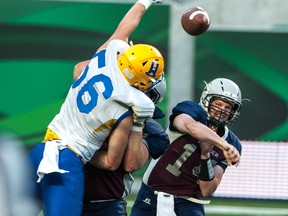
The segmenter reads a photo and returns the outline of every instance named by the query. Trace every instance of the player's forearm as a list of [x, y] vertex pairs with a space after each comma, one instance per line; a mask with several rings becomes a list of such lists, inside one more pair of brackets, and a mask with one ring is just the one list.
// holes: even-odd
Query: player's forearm
[[188, 130], [191, 135], [201, 141], [214, 145], [223, 150], [227, 148], [229, 144], [209, 128], [205, 125], [199, 122], [194, 122], [196, 123], [190, 124], [188, 126]]
[[101, 169], [109, 170], [113, 171], [117, 169], [119, 166], [121, 162], [120, 160], [109, 160], [108, 156], [108, 152], [106, 151], [96, 151], [95, 153], [89, 162], [94, 166]]
[[186, 114], [181, 114], [174, 118], [173, 124], [180, 132], [189, 134], [199, 140], [209, 144], [211, 145], [215, 145], [216, 146], [222, 150], [229, 166], [233, 163], [238, 163], [240, 159], [240, 156], [238, 151], [234, 147], [229, 144], [225, 140], [218, 136], [215, 132], [205, 125], [201, 123], [196, 121], [190, 116]]
[[217, 188], [219, 183], [217, 178], [215, 177], [213, 180], [209, 181], [203, 181], [199, 180], [199, 184], [201, 192], [203, 197], [207, 197], [212, 196], [214, 192], [215, 192]]
[[213, 131], [208, 127], [200, 122], [196, 121], [190, 116], [186, 114], [180, 114], [179, 116], [175, 117], [173, 124], [180, 132], [189, 134], [199, 140], [216, 146], [222, 149], [228, 145], [228, 144]]
[[215, 145], [216, 146], [222, 150], [229, 166], [233, 163], [238, 163], [240, 159], [240, 155], [236, 148], [235, 147], [229, 144], [225, 140], [218, 136], [215, 132], [205, 125], [201, 123], [196, 121], [190, 116], [186, 114], [181, 114], [175, 118], [173, 122], [174, 127], [176, 127], [180, 132], [189, 134], [199, 140], [209, 144], [211, 145]]
[[146, 147], [142, 142], [142, 131], [131, 131], [130, 135], [129, 136], [129, 142], [125, 152], [123, 165], [125, 170], [128, 172], [133, 172], [139, 169], [144, 166], [147, 161], [149, 157], [149, 153], [147, 148]]
[[141, 4], [137, 3], [132, 6], [132, 7], [126, 14], [119, 24], [116, 31], [118, 33], [124, 37], [128, 39], [129, 37], [137, 27], [146, 11], [145, 7]]
[[215, 171], [212, 165], [212, 161], [211, 161], [210, 157], [206, 159], [202, 159], [202, 154], [201, 157], [200, 167], [199, 180], [199, 184], [201, 191], [202, 195], [205, 197], [212, 196], [215, 191], [216, 190], [219, 183], [218, 179], [215, 175]]
[[145, 7], [141, 4], [137, 3], [135, 3], [122, 19], [118, 25], [118, 26], [114, 32], [111, 36], [103, 45], [99, 47], [97, 51], [101, 50], [107, 47], [108, 44], [111, 40], [116, 39], [122, 40], [126, 42], [128, 42], [128, 40], [131, 34], [132, 34], [139, 24], [143, 15], [144, 15], [146, 11]]
[[139, 24], [143, 15], [145, 14], [146, 10], [144, 6], [141, 4], [137, 3], [132, 6], [132, 7], [126, 14], [120, 22], [117, 28], [110, 38], [98, 49], [98, 51], [106, 47], [111, 40], [116, 39], [122, 40], [126, 42], [128, 42], [130, 35], [132, 34]]
[[213, 194], [216, 190], [220, 183], [224, 172], [222, 168], [218, 165], [212, 166], [212, 162], [210, 158], [208, 159], [201, 159], [201, 163], [199, 177], [199, 184], [201, 192], [204, 197], [212, 196]]

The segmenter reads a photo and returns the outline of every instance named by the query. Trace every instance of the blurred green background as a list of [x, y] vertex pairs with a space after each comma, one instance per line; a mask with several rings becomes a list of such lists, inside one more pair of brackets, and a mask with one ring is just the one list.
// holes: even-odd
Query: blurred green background
[[[118, 23], [130, 6], [130, 4], [96, 3], [89, 2], [25, 1], [12, 1], [1, 1], [0, 26], [0, 71], [1, 75], [0, 96], [0, 126], [16, 132], [24, 141], [27, 146], [35, 144], [41, 140], [50, 121], [58, 111], [72, 82], [72, 73], [74, 65], [78, 62], [90, 58], [98, 47], [108, 38], [116, 27]], [[195, 100], [198, 101], [204, 85], [203, 80], [210, 81], [217, 77], [225, 77], [234, 80], [242, 90], [243, 98], [249, 98], [251, 102], [244, 101], [241, 116], [231, 128], [243, 140], [287, 140], [288, 136], [287, 106], [288, 96], [288, 66], [286, 62], [286, 50], [287, 33], [261, 32], [209, 31], [196, 38], [195, 67], [195, 82], [180, 83], [184, 87], [190, 85], [195, 89]], [[169, 5], [153, 6], [144, 17], [143, 21], [130, 38], [135, 43], [147, 43], [155, 45], [163, 54], [166, 60], [165, 67], [169, 68], [168, 54], [169, 38]], [[174, 91], [168, 87], [168, 91], [160, 106], [168, 115], [167, 104], [170, 92]], [[167, 124], [164, 119], [160, 123], [166, 128]], [[165, 70], [168, 81], [169, 79], [169, 70]], [[156, 18], [161, 14], [161, 19]], [[185, 51], [181, 55], [185, 55]]]
[[[0, 95], [0, 127], [14, 132], [23, 140], [24, 146], [28, 149], [42, 140], [48, 124], [57, 113], [67, 93], [72, 81], [73, 66], [80, 61], [90, 58], [98, 47], [112, 34], [119, 21], [132, 4], [80, 2], [35, 1], [1, 0], [0, 5], [0, 72], [1, 76]], [[287, 115], [288, 93], [287, 34], [279, 32], [212, 30], [195, 38], [196, 45], [195, 56], [195, 79], [178, 84], [184, 86], [192, 85], [195, 92], [195, 100], [198, 101], [204, 85], [203, 80], [209, 81], [218, 77], [225, 77], [234, 80], [241, 87], [243, 98], [250, 98], [250, 102], [244, 101], [240, 118], [231, 127], [241, 140], [288, 141], [288, 124]], [[150, 8], [140, 25], [130, 38], [135, 43], [146, 43], [155, 45], [163, 54], [166, 60], [165, 67], [169, 69], [169, 28], [170, 8], [168, 4]], [[223, 205], [258, 206], [276, 208], [284, 208], [285, 204], [281, 201], [256, 201], [252, 202], [238, 199], [229, 201], [224, 199], [212, 203]], [[159, 106], [168, 114], [167, 103], [170, 93], [174, 91], [168, 87], [168, 91], [163, 101]], [[135, 174], [141, 177], [145, 167]], [[159, 122], [166, 128], [167, 123], [164, 119]], [[134, 201], [133, 194], [126, 199]], [[165, 70], [167, 81], [170, 72]], [[185, 55], [185, 50], [178, 56]], [[276, 213], [272, 215], [288, 215]], [[244, 215], [231, 213], [230, 215]], [[181, 67], [178, 74], [181, 76]], [[254, 212], [250, 215], [259, 215]]]
[[[9, 1], [1, 7], [0, 20], [0, 65], [1, 77], [0, 96], [1, 100], [0, 107], [0, 126], [13, 130], [23, 139], [26, 145], [32, 145], [42, 140], [48, 124], [58, 111], [71, 84], [74, 65], [83, 60], [90, 59], [98, 47], [104, 43], [113, 32], [117, 25], [131, 5], [123, 4], [107, 4], [56, 2], [27, 2], [23, 1], [15, 3]], [[167, 51], [168, 7], [162, 8], [161, 12], [164, 18], [156, 22], [151, 22], [153, 17], [157, 16], [159, 10], [156, 6], [143, 21], [131, 39], [135, 43], [139, 42], [153, 44], [157, 44], [160, 51], [166, 55]]]

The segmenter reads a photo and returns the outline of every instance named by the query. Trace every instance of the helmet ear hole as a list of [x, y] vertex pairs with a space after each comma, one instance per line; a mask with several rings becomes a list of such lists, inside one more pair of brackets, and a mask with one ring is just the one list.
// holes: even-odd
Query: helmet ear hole
[[145, 83], [140, 82], [141, 89], [145, 88]]
[[162, 77], [157, 81], [153, 85], [151, 88], [146, 91], [145, 91], [148, 97], [156, 104], [160, 103], [163, 99], [166, 92], [166, 81], [163, 73]]

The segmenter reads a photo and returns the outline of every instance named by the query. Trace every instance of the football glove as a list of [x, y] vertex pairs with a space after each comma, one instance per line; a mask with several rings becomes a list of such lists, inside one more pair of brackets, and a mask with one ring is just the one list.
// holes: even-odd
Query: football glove
[[137, 105], [132, 106], [133, 114], [133, 119], [135, 123], [139, 123], [140, 124], [144, 123], [144, 121], [148, 118], [152, 117], [154, 112], [155, 107], [151, 100], [151, 103], [140, 106], [135, 106]]
[[141, 3], [146, 9], [147, 10], [150, 6], [152, 4], [162, 3], [162, 1], [160, 0], [139, 0], [135, 3]]

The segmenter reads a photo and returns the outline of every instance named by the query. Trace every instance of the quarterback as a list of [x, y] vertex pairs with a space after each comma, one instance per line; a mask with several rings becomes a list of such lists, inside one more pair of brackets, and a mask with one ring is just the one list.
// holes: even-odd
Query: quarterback
[[[238, 137], [226, 126], [231, 122], [239, 115], [242, 104], [241, 92], [238, 86], [233, 81], [223, 78], [218, 78], [207, 84], [202, 93], [200, 104], [190, 101], [184, 101], [178, 104], [173, 108], [169, 126], [167, 132], [170, 139], [170, 144], [162, 156], [157, 160], [152, 160], [147, 169], [144, 175], [142, 185], [132, 209], [131, 216], [187, 216], [191, 215], [196, 216], [205, 216], [203, 204], [208, 204], [209, 200], [204, 200], [201, 198], [212, 196], [220, 183], [225, 170], [227, 166], [236, 163], [240, 160], [241, 148], [241, 144]], [[219, 142], [231, 149], [229, 151], [230, 157], [234, 159], [229, 163], [225, 157], [224, 152], [219, 146]]]

